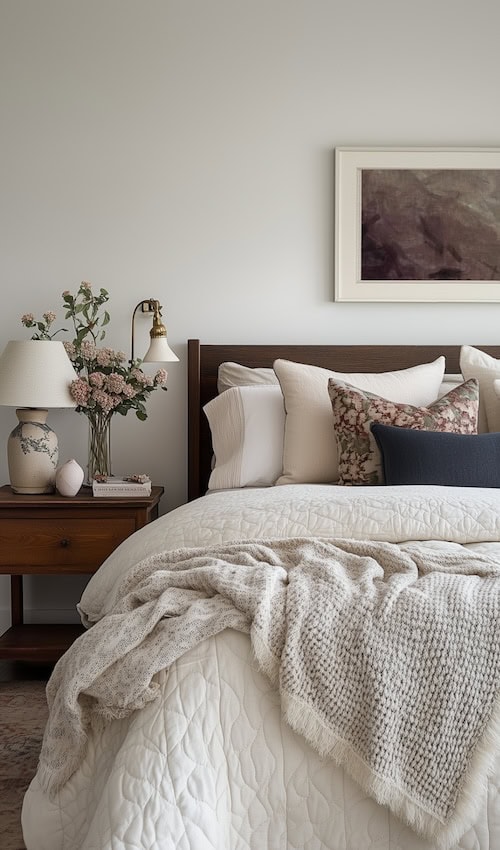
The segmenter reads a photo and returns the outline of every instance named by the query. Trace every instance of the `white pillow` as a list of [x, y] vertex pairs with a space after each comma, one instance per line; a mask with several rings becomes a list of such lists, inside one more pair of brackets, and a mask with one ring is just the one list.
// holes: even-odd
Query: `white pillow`
[[445, 374], [444, 376], [438, 392], [437, 398], [441, 398], [453, 389], [454, 389], [463, 383], [464, 380], [462, 374]]
[[479, 381], [479, 410], [478, 433], [500, 431], [500, 404], [494, 390], [494, 379], [500, 379], [500, 361], [480, 350], [464, 344], [461, 348], [460, 357], [460, 366], [464, 379], [475, 378]]
[[229, 388], [204, 406], [211, 430], [215, 462], [209, 479], [208, 490], [215, 490], [232, 488], [272, 486], [282, 471], [283, 442], [285, 415], [281, 390], [279, 386], [255, 386]]
[[500, 404], [500, 379], [495, 379], [493, 383], [493, 388], [499, 404]]
[[444, 373], [445, 358], [441, 356], [434, 362], [392, 372], [378, 373], [340, 373], [317, 367], [279, 359], [273, 365], [283, 393], [286, 414], [283, 459], [283, 472], [276, 484], [301, 483], [325, 483], [338, 481], [337, 442], [331, 419], [331, 406], [328, 390], [328, 379], [333, 378], [370, 392], [394, 402], [411, 404], [418, 407], [425, 407], [437, 399]]
[[217, 384], [218, 392], [221, 393], [233, 387], [260, 385], [278, 385], [278, 380], [272, 368], [257, 368], [247, 367], [240, 364], [228, 361], [220, 364], [218, 370], [218, 380]]

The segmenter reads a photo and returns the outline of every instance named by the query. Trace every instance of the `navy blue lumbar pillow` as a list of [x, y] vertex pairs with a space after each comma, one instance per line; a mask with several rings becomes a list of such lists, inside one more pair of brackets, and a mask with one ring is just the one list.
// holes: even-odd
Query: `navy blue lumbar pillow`
[[441, 432], [424, 431], [387, 425], [375, 422], [371, 429], [381, 453], [385, 484], [390, 485], [417, 484], [427, 484], [468, 487], [500, 487], [500, 432], [475, 435], [465, 435]]

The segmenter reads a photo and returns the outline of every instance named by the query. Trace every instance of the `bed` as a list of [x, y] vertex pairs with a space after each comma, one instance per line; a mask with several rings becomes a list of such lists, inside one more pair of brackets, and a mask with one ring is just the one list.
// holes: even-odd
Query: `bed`
[[[495, 379], [500, 376], [500, 347], [203, 345], [188, 341], [189, 501], [124, 541], [88, 583], [78, 607], [87, 630], [57, 665], [48, 688], [51, 713], [39, 769], [25, 796], [22, 819], [27, 850], [430, 850], [493, 850], [500, 847], [499, 691], [500, 687], [500, 500], [495, 463], [498, 449]], [[369, 409], [380, 427], [360, 462], [353, 426]], [[322, 386], [338, 429], [333, 439], [322, 408], [322, 425], [309, 419], [318, 385]], [[242, 451], [236, 427], [226, 428], [230, 413], [252, 433], [252, 449]], [[417, 456], [420, 465], [406, 469], [410, 484], [383, 483], [382, 474], [392, 475]], [[394, 437], [420, 441], [394, 447]], [[230, 364], [222, 388], [220, 364]], [[240, 389], [255, 378], [256, 392]], [[265, 418], [255, 416], [256, 398]], [[399, 456], [394, 472], [388, 460]]]

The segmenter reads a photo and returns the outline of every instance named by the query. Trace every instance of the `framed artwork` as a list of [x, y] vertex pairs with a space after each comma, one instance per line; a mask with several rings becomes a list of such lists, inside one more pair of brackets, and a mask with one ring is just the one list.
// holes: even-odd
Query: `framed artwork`
[[453, 302], [500, 302], [500, 148], [386, 148], [340, 147], [335, 149], [335, 301]]

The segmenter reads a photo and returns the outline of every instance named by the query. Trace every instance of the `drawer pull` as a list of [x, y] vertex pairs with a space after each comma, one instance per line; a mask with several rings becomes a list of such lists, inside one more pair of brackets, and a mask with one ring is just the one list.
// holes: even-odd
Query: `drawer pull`
[[63, 548], [67, 548], [70, 544], [70, 540], [66, 538], [62, 538], [64, 539], [61, 539], [60, 544]]

